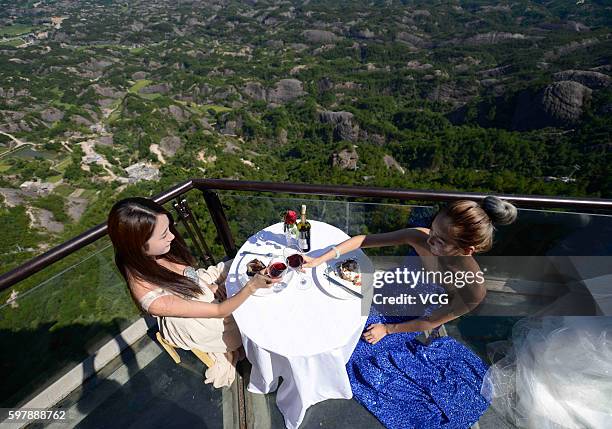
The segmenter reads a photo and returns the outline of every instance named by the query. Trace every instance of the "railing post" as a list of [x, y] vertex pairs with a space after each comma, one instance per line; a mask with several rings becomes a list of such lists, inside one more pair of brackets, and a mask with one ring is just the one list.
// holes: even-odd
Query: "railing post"
[[245, 384], [245, 375], [250, 374], [250, 365], [246, 359], [245, 359], [237, 363], [236, 368], [236, 381], [238, 398], [237, 396], [239, 415], [239, 429], [247, 429], [253, 424], [249, 420], [247, 413], [246, 397], [247, 387]]
[[219, 236], [219, 238], [223, 246], [228, 257], [233, 258], [237, 252], [232, 233], [227, 220], [224, 210], [217, 193], [209, 190], [203, 190], [202, 192], [210, 214]]
[[185, 198], [177, 198], [173, 205], [180, 217], [200, 256], [201, 261], [207, 266], [214, 265], [215, 262], [211, 252], [204, 238], [192, 212]]
[[350, 202], [348, 201], [346, 202], [345, 215], [345, 233], [348, 235], [350, 235], [349, 229], [350, 227], [350, 220], [349, 222], [350, 216]]

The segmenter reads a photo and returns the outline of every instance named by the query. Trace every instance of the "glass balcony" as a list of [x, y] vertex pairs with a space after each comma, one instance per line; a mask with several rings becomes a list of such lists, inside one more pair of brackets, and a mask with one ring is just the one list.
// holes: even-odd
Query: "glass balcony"
[[[2, 343], [1, 408], [53, 406], [68, 410], [71, 420], [64, 423], [36, 423], [32, 426], [99, 428], [114, 425], [136, 427], [282, 428], [285, 424], [275, 404], [275, 395], [254, 395], [246, 391], [250, 365], [242, 365], [237, 382], [229, 389], [216, 390], [202, 382], [203, 364], [190, 353], [179, 351], [181, 363], [177, 366], [155, 340], [156, 322], [138, 311], [115, 267], [112, 248], [106, 235], [4, 289], [0, 296], [0, 339]], [[600, 278], [610, 275], [608, 259], [612, 253], [612, 216], [605, 213], [570, 212], [564, 203], [564, 211], [521, 209], [516, 223], [498, 230], [493, 250], [477, 259], [487, 271], [488, 289], [485, 301], [472, 313], [445, 325], [448, 334], [463, 342], [487, 360], [488, 345], [510, 338], [512, 325], [522, 317], [538, 314], [585, 315], [611, 315], [612, 311], [609, 288], [601, 285]], [[203, 265], [227, 258], [252, 234], [280, 220], [282, 211], [307, 205], [309, 218], [332, 224], [350, 235], [377, 233], [407, 227], [428, 227], [440, 204], [429, 201], [417, 204], [393, 201], [386, 195], [377, 198], [332, 196], [281, 193], [221, 190], [203, 199], [201, 191], [193, 188], [187, 192], [178, 191], [161, 201], [175, 214], [179, 230]], [[301, 427], [373, 428], [383, 426], [354, 400], [330, 400], [311, 406]], [[409, 255], [413, 250], [407, 246], [365, 250], [377, 269], [387, 269], [390, 258]], [[479, 421], [480, 428], [511, 428], [490, 410]], [[183, 198], [188, 205], [179, 207]]]
[[109, 239], [105, 238], [80, 250], [2, 293], [0, 309], [0, 340], [2, 344], [2, 380], [1, 388], [2, 407], [13, 407], [55, 382], [58, 377], [76, 364], [95, 354], [99, 347], [118, 334], [140, 317], [127, 292], [122, 279], [114, 268], [112, 247]]

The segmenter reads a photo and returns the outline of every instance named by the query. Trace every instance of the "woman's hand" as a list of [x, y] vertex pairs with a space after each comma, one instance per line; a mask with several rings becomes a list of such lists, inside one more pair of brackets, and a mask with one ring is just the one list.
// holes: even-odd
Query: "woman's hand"
[[303, 269], [308, 268], [314, 268], [322, 263], [319, 259], [320, 258], [313, 258], [304, 254], [302, 255], [304, 262], [302, 266]]
[[385, 324], [371, 324], [367, 329], [362, 336], [364, 340], [371, 344], [375, 344], [378, 342], [389, 333]]
[[249, 289], [251, 293], [255, 293], [259, 289], [271, 288], [273, 284], [281, 281], [280, 277], [279, 279], [274, 279], [266, 275], [266, 268], [258, 273], [249, 280], [246, 285]]

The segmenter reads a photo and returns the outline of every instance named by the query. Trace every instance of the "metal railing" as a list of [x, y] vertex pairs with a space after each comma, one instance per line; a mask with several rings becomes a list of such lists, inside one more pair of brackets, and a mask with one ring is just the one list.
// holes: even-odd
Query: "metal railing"
[[[251, 211], [263, 200], [269, 200], [268, 196], [251, 196], [251, 194], [274, 193], [273, 203], [268, 206], [267, 215], [258, 220], [265, 224], [272, 222], [280, 206], [289, 206], [294, 195], [340, 197], [341, 201], [313, 200], [311, 208], [328, 222], [340, 222], [349, 234], [349, 217], [356, 219], [355, 225], [368, 224], [364, 214], [372, 206], [383, 205], [385, 211], [392, 210], [392, 204], [379, 204], [391, 200], [404, 202], [400, 208], [402, 212], [414, 202], [448, 202], [461, 199], [480, 201], [489, 194], [475, 193], [409, 190], [351, 186], [319, 185], [210, 179], [191, 179], [150, 198], [160, 204], [171, 203], [177, 214], [176, 219], [181, 222], [203, 264], [209, 265], [216, 262], [205, 239], [216, 235], [220, 244], [213, 248], [219, 257], [224, 252], [226, 256], [233, 257], [236, 252], [236, 243], [245, 239], [244, 235], [260, 228], [250, 223], [237, 230], [236, 225], [243, 221], [244, 204], [252, 204]], [[34, 274], [48, 267], [56, 268], [62, 264], [53, 265], [59, 261], [66, 262], [76, 257], [78, 253], [63, 261], [67, 257], [93, 243], [97, 246], [107, 235], [107, 225], [103, 223], [55, 247], [43, 254], [0, 276], [0, 291], [7, 289], [26, 279], [35, 280]], [[612, 200], [512, 195], [497, 195], [521, 208], [546, 208], [551, 209], [591, 211], [595, 213], [612, 214]], [[239, 367], [235, 387], [232, 391], [237, 427], [247, 428], [248, 418], [246, 395], [246, 380], [249, 370], [248, 364], [244, 363]], [[202, 214], [208, 212], [211, 222], [205, 229], [200, 228], [195, 214], [201, 219]], [[188, 193], [199, 193], [203, 198], [190, 200], [195, 204], [193, 213], [187, 201]], [[411, 210], [423, 212], [428, 216], [434, 213], [433, 207], [412, 207]], [[612, 216], [603, 216], [606, 230], [609, 237]], [[46, 279], [42, 284], [26, 291], [20, 296], [24, 297], [32, 291], [40, 290], [42, 285], [50, 283]], [[389, 217], [384, 215], [384, 222], [377, 227], [389, 227]], [[111, 253], [105, 253], [108, 266], [113, 266]], [[319, 209], [335, 205], [328, 213]], [[363, 218], [359, 217], [359, 206], [365, 206], [362, 214]], [[232, 231], [226, 212], [232, 221]], [[372, 202], [362, 203], [363, 198]], [[227, 195], [219, 191], [229, 191]], [[356, 233], [356, 227], [350, 234]], [[286, 195], [293, 196], [287, 200]], [[62, 280], [56, 283], [61, 286]]]
[[[463, 192], [431, 191], [336, 185], [322, 185], [287, 183], [245, 181], [218, 179], [190, 179], [151, 198], [159, 204], [164, 204], [194, 189], [201, 191], [221, 242], [228, 256], [234, 256], [236, 251], [234, 239], [222, 206], [216, 191], [273, 192], [291, 194], [380, 199], [389, 199], [403, 201], [448, 202], [463, 199], [479, 201], [491, 194]], [[107, 235], [107, 225], [103, 223], [61, 244], [0, 276], [0, 292], [5, 290], [76, 251]], [[608, 213], [612, 213], [612, 200], [604, 199], [559, 197], [520, 195], [496, 195], [522, 208], [577, 209]], [[180, 207], [176, 207], [177, 202], [175, 206], [195, 244], [205, 262], [213, 262], [212, 257], [197, 227], [190, 228], [187, 222], [191, 221], [189, 212], [182, 214]]]

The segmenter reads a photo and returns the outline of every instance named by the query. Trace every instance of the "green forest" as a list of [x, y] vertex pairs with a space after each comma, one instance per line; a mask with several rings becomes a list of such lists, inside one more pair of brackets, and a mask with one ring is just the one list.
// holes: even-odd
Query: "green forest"
[[[108, 0], [24, 2], [0, 0], [0, 229], [4, 237], [0, 253], [1, 274], [105, 221], [111, 205], [125, 196], [152, 196], [193, 177], [396, 188], [575, 197], [612, 198], [612, 79], [609, 5], [603, 1], [576, 2], [519, 0], [503, 3], [482, 0], [454, 1], [301, 1], [149, 2]], [[99, 340], [117, 332], [138, 315], [114, 266], [108, 239], [100, 240], [0, 294], [0, 335], [8, 350], [16, 350], [26, 334], [41, 339], [24, 353], [49, 354], [37, 363], [32, 383], [16, 393], [14, 386], [32, 362], [2, 358], [0, 373], [11, 378], [2, 389], [2, 403], [13, 405], [31, 388], [64, 365], [84, 358]], [[436, 207], [413, 208], [408, 205], [372, 206], [331, 198], [308, 201], [311, 215], [354, 233], [383, 231], [408, 225], [426, 225]], [[259, 229], [279, 220], [280, 210], [298, 207], [304, 195], [220, 194], [237, 244]], [[503, 250], [515, 252], [541, 228], [546, 239], [529, 249], [535, 254], [581, 225], [543, 214], [506, 234], [520, 238]], [[187, 197], [216, 259], [225, 255], [200, 193], [193, 191]], [[86, 345], [74, 343], [75, 331], [92, 338]]]

